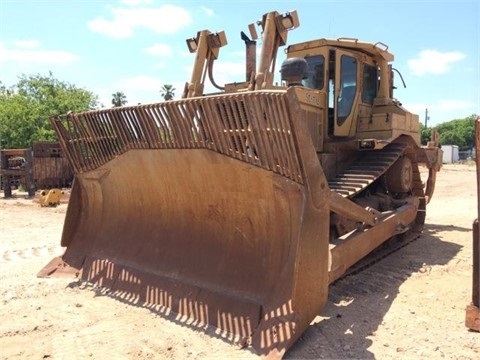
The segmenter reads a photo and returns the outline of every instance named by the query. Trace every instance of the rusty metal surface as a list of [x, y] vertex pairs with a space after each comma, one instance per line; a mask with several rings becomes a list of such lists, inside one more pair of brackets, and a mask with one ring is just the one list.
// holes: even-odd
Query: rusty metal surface
[[476, 307], [480, 307], [480, 225], [478, 219], [476, 219], [473, 224], [472, 237], [473, 235], [473, 266], [472, 271], [473, 269], [472, 282], [472, 302]]
[[476, 156], [477, 186], [477, 218], [473, 225], [473, 274], [472, 278], [473, 282], [472, 289], [472, 301], [474, 306], [480, 308], [480, 227], [479, 223], [480, 215], [480, 117], [477, 117], [476, 121], [475, 134]]
[[[65, 254], [49, 263], [38, 275], [78, 274], [82, 279], [111, 289], [110, 295], [134, 304], [146, 303], [177, 314], [176, 320], [194, 327], [215, 326], [222, 335], [252, 346], [258, 354], [282, 356], [319, 313], [327, 300], [328, 284], [344, 274], [345, 270], [392, 236], [409, 230], [420, 231], [424, 221], [426, 200], [417, 164], [413, 163], [412, 192], [402, 204], [384, 213], [358, 205], [350, 200], [389, 170], [400, 156], [413, 156], [415, 149], [399, 142], [362, 158], [361, 167], [356, 162], [329, 185], [323, 171], [306, 120], [308, 116], [293, 87], [286, 90], [259, 91], [202, 97], [153, 104], [69, 114], [52, 120], [64, 152], [76, 173], [62, 236], [62, 245], [67, 247]], [[364, 225], [348, 235], [330, 239], [330, 211]], [[374, 177], [365, 181], [354, 181], [359, 174], [363, 180], [368, 173]]]
[[291, 127], [285, 101], [284, 92], [272, 92], [237, 94], [165, 102], [156, 104], [125, 107], [71, 114], [53, 119], [54, 128], [59, 133], [68, 157], [76, 173], [92, 170], [101, 166], [127, 151], [137, 149], [208, 149], [277, 173], [299, 183], [303, 183], [300, 166], [296, 157]]
[[9, 198], [12, 197], [12, 186], [17, 186], [24, 185], [27, 191], [29, 197], [33, 197], [35, 194], [35, 188], [33, 174], [33, 166], [32, 149], [5, 149], [0, 151], [0, 188], [3, 189], [5, 198]]
[[472, 227], [472, 299], [471, 303], [467, 306], [466, 311], [465, 324], [467, 328], [480, 332], [480, 225], [479, 221], [480, 217], [480, 117], [477, 117], [475, 124], [475, 156], [477, 180], [477, 219], [474, 220]]
[[201, 98], [73, 114], [54, 120], [61, 144], [76, 173], [62, 236], [62, 245], [68, 248], [61, 259], [55, 259], [40, 272], [39, 277], [76, 272], [83, 279], [111, 289], [112, 296], [131, 303], [147, 303], [178, 314], [176, 319], [191, 326], [213, 325], [226, 337], [232, 337], [251, 346], [259, 354], [281, 356], [304, 331], [326, 302], [328, 289], [328, 187], [309, 134], [301, 120], [301, 111], [293, 91], [272, 91]]

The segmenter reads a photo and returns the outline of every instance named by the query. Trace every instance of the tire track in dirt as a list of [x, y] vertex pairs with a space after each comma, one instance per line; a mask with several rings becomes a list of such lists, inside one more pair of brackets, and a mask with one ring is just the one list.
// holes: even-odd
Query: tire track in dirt
[[59, 247], [51, 245], [43, 245], [45, 246], [40, 246], [28, 248], [20, 249], [11, 249], [5, 250], [2, 254], [0, 258], [0, 262], [4, 262], [17, 261], [24, 259], [29, 259], [39, 257], [43, 257], [47, 258], [59, 252]]
[[113, 331], [106, 331], [95, 324], [90, 323], [86, 324], [82, 324], [73, 328], [54, 335], [51, 340], [51, 351], [55, 358], [66, 359], [71, 358], [71, 354], [75, 354], [78, 359], [87, 358], [110, 359], [112, 358], [119, 359], [127, 358], [120, 354], [124, 354], [123, 347], [125, 343], [118, 335], [117, 331], [121, 333], [128, 330], [122, 328], [118, 328]]

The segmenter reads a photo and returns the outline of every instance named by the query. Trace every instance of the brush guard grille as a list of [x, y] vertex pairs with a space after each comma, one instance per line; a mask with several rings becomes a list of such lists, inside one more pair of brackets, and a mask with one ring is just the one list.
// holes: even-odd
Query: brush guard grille
[[130, 150], [141, 149], [208, 149], [253, 165], [275, 172], [300, 184], [304, 183], [300, 161], [297, 155], [297, 140], [292, 128], [290, 112], [285, 91], [263, 91], [243, 94], [229, 94], [164, 102], [153, 104], [121, 107], [76, 113], [53, 117], [52, 121], [61, 143], [75, 173], [79, 173], [96, 169], [118, 156]]

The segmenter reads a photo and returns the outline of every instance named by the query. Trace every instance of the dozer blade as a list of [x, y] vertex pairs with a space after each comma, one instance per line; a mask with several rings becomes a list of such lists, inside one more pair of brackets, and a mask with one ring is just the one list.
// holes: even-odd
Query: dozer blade
[[176, 319], [190, 326], [214, 325], [224, 337], [252, 346], [259, 355], [281, 356], [304, 331], [326, 302], [328, 287], [328, 231], [329, 227], [328, 186], [302, 118], [308, 115], [308, 107], [302, 107], [291, 90], [256, 92], [245, 94], [230, 94], [87, 112], [52, 119], [63, 148], [76, 174], [62, 236], [62, 245], [67, 247], [63, 256], [54, 260], [40, 272], [39, 277], [74, 273], [84, 280], [111, 289], [111, 295], [133, 303], [157, 304], [167, 312], [178, 314]]

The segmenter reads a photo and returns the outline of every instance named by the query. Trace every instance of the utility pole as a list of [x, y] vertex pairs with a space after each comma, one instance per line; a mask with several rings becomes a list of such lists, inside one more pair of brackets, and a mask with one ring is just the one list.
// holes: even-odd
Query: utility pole
[[429, 119], [428, 110], [428, 108], [426, 108], [425, 111], [425, 128], [427, 128], [427, 123]]

